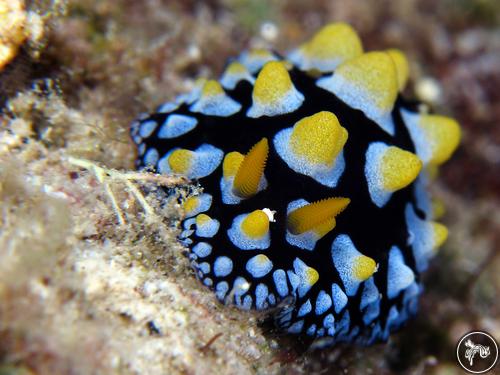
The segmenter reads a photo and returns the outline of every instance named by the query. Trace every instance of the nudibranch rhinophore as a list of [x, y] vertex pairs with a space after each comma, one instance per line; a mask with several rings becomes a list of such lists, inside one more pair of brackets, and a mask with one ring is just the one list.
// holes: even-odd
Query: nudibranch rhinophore
[[191, 92], [159, 107], [154, 113], [143, 115], [131, 125], [131, 135], [138, 148], [137, 168], [151, 167], [163, 174], [177, 174], [199, 181], [204, 191], [182, 201], [185, 212], [180, 240], [188, 247], [192, 266], [199, 280], [214, 292], [218, 300], [245, 310], [271, 310], [278, 328], [289, 333], [321, 337], [328, 343], [353, 342], [366, 345], [385, 339], [416, 312], [422, 287], [421, 274], [447, 236], [447, 228], [436, 221], [435, 206], [425, 190], [436, 168], [450, 157], [460, 141], [460, 128], [454, 119], [427, 113], [423, 105], [403, 99], [401, 93], [410, 74], [407, 59], [400, 50], [365, 52], [355, 31], [347, 24], [335, 23], [323, 27], [312, 39], [283, 57], [269, 50], [250, 50], [230, 62], [219, 80], [199, 79]]

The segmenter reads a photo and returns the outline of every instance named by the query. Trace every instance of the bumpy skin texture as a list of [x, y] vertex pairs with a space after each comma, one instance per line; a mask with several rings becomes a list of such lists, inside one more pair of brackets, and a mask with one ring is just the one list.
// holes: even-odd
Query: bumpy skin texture
[[287, 332], [325, 338], [327, 343], [354, 342], [365, 345], [385, 339], [417, 311], [418, 297], [422, 289], [420, 278], [435, 250], [447, 237], [446, 227], [433, 221], [432, 204], [426, 192], [427, 172], [446, 160], [459, 143], [459, 126], [451, 119], [419, 112], [417, 103], [409, 103], [399, 93], [407, 79], [408, 65], [401, 51], [363, 53], [359, 38], [347, 24], [331, 24], [320, 30], [312, 40], [290, 53], [287, 61], [269, 51], [247, 51], [228, 67], [220, 82], [200, 80], [193, 91], [159, 107], [155, 113], [141, 116], [132, 126], [131, 134], [138, 147], [137, 168], [152, 167], [161, 173], [179, 173], [199, 181], [205, 192], [184, 202], [186, 215], [180, 240], [190, 249], [190, 258], [197, 277], [214, 292], [221, 302], [245, 309], [274, 310], [276, 325]]

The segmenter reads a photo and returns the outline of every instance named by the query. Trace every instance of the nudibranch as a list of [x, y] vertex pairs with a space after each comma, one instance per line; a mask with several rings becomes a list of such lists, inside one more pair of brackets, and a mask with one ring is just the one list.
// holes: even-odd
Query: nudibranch
[[324, 27], [310, 40], [283, 57], [274, 51], [250, 50], [230, 62], [219, 80], [198, 79], [191, 92], [160, 106], [154, 113], [142, 115], [132, 124], [131, 135], [138, 149], [137, 168], [151, 168], [162, 174], [177, 174], [198, 181], [204, 192], [189, 197], [182, 202], [185, 213], [179, 240], [189, 249], [189, 258], [198, 279], [215, 293], [217, 300], [244, 310], [272, 310], [276, 325], [285, 332], [320, 338], [329, 344], [346, 341], [366, 345], [383, 340], [415, 314], [422, 289], [421, 274], [447, 236], [447, 228], [436, 221], [436, 206], [427, 194], [427, 187], [437, 168], [450, 157], [460, 141], [460, 127], [453, 119], [429, 113], [419, 102], [405, 100], [401, 93], [410, 74], [407, 59], [401, 50], [364, 52], [359, 37], [348, 24], [334, 23]]

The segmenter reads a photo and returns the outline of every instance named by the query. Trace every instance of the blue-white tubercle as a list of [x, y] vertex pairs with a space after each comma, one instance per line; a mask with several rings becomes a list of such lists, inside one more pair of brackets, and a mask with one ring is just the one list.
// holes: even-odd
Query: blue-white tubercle
[[190, 251], [189, 258], [197, 276], [224, 304], [233, 304], [242, 309], [273, 310], [277, 327], [286, 332], [324, 338], [326, 343], [355, 342], [364, 346], [385, 339], [415, 313], [422, 288], [420, 275], [447, 236], [447, 228], [435, 221], [435, 211], [426, 189], [429, 181], [426, 171], [433, 170], [450, 158], [460, 141], [460, 128], [454, 120], [441, 116], [419, 112], [417, 103], [407, 101], [401, 94], [409, 77], [408, 61], [400, 50], [364, 52], [360, 39], [348, 24], [328, 24], [309, 40], [286, 55], [287, 60], [268, 50], [249, 50], [228, 64], [219, 81], [202, 79], [196, 81], [191, 92], [159, 106], [153, 114], [140, 116], [131, 126], [132, 139], [137, 145], [137, 168], [152, 167], [162, 174], [175, 174], [198, 180], [205, 192], [186, 198], [182, 203], [185, 213], [180, 240]]
[[184, 115], [172, 114], [167, 117], [165, 121], [160, 127], [158, 134], [158, 138], [165, 139], [171, 138], [175, 138], [184, 134], [194, 129], [198, 122], [194, 117]]
[[238, 112], [241, 108], [241, 104], [235, 101], [226, 94], [220, 83], [214, 80], [208, 80], [204, 85], [201, 91], [199, 98], [194, 102], [190, 108], [191, 112], [200, 113], [209, 116], [218, 116], [225, 117], [230, 116]]

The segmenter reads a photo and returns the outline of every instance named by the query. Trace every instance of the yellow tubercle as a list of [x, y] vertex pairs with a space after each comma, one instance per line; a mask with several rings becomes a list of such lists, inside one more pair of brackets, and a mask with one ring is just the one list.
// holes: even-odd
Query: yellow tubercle
[[426, 135], [426, 137], [431, 144], [432, 154], [429, 164], [439, 165], [447, 161], [458, 146], [461, 138], [461, 131], [457, 122], [453, 119], [444, 116], [434, 115], [422, 115], [420, 118], [419, 124]]
[[200, 214], [196, 216], [196, 225], [198, 226], [202, 226], [208, 223], [212, 220], [211, 217], [205, 214]]
[[354, 259], [353, 270], [353, 274], [356, 279], [360, 281], [365, 281], [374, 274], [377, 268], [377, 264], [373, 259], [365, 255], [361, 255]]
[[336, 224], [330, 220], [333, 219], [347, 207], [350, 202], [350, 198], [330, 198], [311, 203], [297, 209], [289, 213], [287, 217], [287, 228], [289, 232], [295, 235], [301, 234], [313, 229], [319, 229], [322, 234], [330, 225], [332, 230]]
[[260, 254], [254, 257], [255, 260], [258, 265], [264, 265], [269, 264], [270, 260], [267, 256], [263, 254]]
[[174, 173], [182, 174], [186, 174], [189, 170], [191, 166], [192, 162], [194, 158], [194, 152], [184, 149], [177, 149], [172, 152], [168, 158], [168, 162], [171, 169]]
[[246, 67], [242, 64], [239, 62], [236, 61], [229, 64], [226, 69], [226, 72], [230, 74], [243, 74], [247, 72], [248, 71]]
[[322, 111], [308, 117], [303, 118], [294, 125], [290, 140], [290, 146], [293, 152], [298, 155], [305, 158], [311, 163], [316, 165], [321, 164], [328, 166], [332, 166], [336, 158], [343, 148], [347, 140], [348, 136], [347, 130], [341, 126], [337, 118], [333, 113], [326, 111]]
[[272, 58], [273, 56], [273, 55], [269, 50], [262, 48], [256, 48], [249, 51], [249, 56], [252, 58]]
[[406, 85], [407, 81], [409, 77], [409, 64], [407, 59], [405, 55], [401, 50], [397, 49], [390, 49], [385, 52], [392, 58], [395, 65], [397, 73], [398, 83], [399, 90], [402, 91]]
[[391, 57], [386, 52], [369, 52], [352, 59], [348, 60], [339, 66], [335, 73], [342, 77], [350, 83], [367, 91], [373, 104], [381, 111], [388, 112], [392, 110], [398, 94], [398, 82], [396, 66]]
[[223, 175], [226, 180], [231, 177], [235, 176], [245, 156], [244, 155], [240, 153], [235, 151], [236, 152], [231, 152], [227, 154], [226, 155], [223, 162]]
[[293, 85], [290, 76], [283, 63], [284, 62], [272, 61], [265, 64], [256, 79], [253, 91], [253, 99], [259, 102], [271, 104], [276, 102], [283, 98], [288, 91], [292, 89]]
[[260, 239], [268, 233], [269, 229], [269, 218], [264, 211], [260, 210], [256, 210], [251, 213], [247, 215], [241, 224], [241, 229], [244, 234], [249, 237], [253, 239]]
[[433, 245], [433, 249], [437, 249], [437, 248], [441, 247], [448, 237], [448, 231], [447, 227], [440, 223], [436, 222], [431, 222], [433, 233], [434, 242]]
[[390, 147], [388, 147], [382, 158], [380, 169], [382, 185], [385, 190], [392, 192], [399, 190], [407, 186], [415, 180], [422, 168], [422, 161], [414, 154], [394, 146]]
[[184, 201], [183, 206], [184, 209], [187, 213], [192, 212], [198, 208], [200, 201], [200, 199], [196, 196], [192, 196], [190, 197], [189, 197]]
[[345, 23], [332, 23], [321, 28], [313, 37], [310, 41], [304, 44], [301, 48], [306, 57], [322, 60], [336, 60], [340, 63], [344, 61], [358, 56], [362, 54], [363, 50], [361, 42], [357, 34], [351, 26]]
[[223, 94], [225, 93], [222, 87], [218, 81], [214, 80], [209, 80], [204, 83], [202, 91], [202, 96], [205, 97], [211, 97]]
[[319, 279], [319, 274], [316, 269], [315, 269], [311, 267], [307, 267], [307, 268], [305, 271], [305, 279], [306, 283], [310, 286], [314, 285]]
[[194, 81], [192, 89], [197, 92], [201, 93], [205, 85], [208, 81], [208, 79], [204, 77], [199, 77]]
[[263, 177], [265, 167], [269, 151], [269, 146], [267, 138], [264, 138], [256, 144], [255, 144], [241, 162], [233, 182], [233, 193], [237, 196], [243, 198], [247, 198], [256, 194], [262, 177]]

